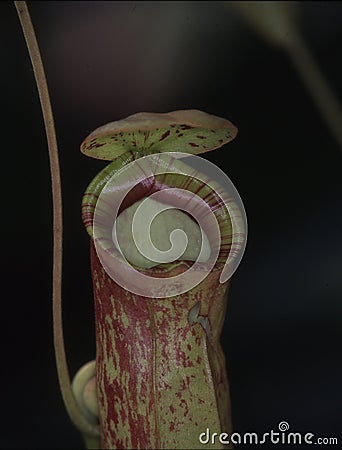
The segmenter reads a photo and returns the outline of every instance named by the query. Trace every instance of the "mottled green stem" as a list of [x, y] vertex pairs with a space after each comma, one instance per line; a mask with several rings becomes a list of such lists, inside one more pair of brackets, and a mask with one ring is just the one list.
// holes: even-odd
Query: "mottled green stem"
[[95, 437], [99, 435], [98, 427], [89, 423], [81, 413], [73, 393], [71, 386], [68, 368], [65, 353], [62, 325], [62, 307], [61, 302], [62, 280], [62, 240], [63, 236], [62, 213], [62, 200], [60, 174], [57, 142], [52, 111], [46, 78], [40, 53], [33, 26], [27, 6], [26, 1], [16, 1], [15, 4], [21, 24], [32, 63], [42, 109], [48, 145], [50, 165], [53, 203], [53, 312], [54, 342], [58, 375], [61, 391], [66, 408], [72, 421], [79, 430], [91, 440], [86, 445], [93, 445]]

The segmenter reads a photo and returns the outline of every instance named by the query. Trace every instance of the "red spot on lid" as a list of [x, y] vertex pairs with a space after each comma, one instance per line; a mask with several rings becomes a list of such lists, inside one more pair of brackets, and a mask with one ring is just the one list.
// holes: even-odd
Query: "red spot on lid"
[[166, 138], [170, 135], [170, 130], [166, 130], [168, 131], [164, 132], [159, 140], [160, 141], [164, 140]]
[[184, 124], [183, 124], [179, 126], [181, 127], [180, 128], [183, 130], [193, 129], [192, 128], [194, 127]]

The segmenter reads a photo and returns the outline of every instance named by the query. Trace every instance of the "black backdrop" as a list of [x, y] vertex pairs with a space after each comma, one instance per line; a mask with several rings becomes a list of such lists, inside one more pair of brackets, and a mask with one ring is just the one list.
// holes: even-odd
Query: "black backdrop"
[[[247, 211], [249, 235], [245, 256], [232, 282], [226, 321], [222, 336], [231, 388], [234, 430], [238, 432], [255, 431], [261, 434], [276, 428], [282, 419], [290, 423], [290, 431], [311, 432], [317, 436], [341, 436], [341, 318], [342, 266], [341, 169], [342, 151], [331, 136], [286, 54], [268, 45], [248, 27], [234, 11], [220, 3], [208, 2], [37, 2], [29, 3], [47, 73], [59, 141], [64, 201], [65, 251], [64, 258], [64, 316], [68, 358], [72, 374], [95, 354], [88, 238], [80, 219], [80, 201], [86, 185], [105, 164], [81, 155], [78, 145], [88, 133], [101, 124], [141, 111], [165, 112], [177, 109], [197, 108], [229, 119], [239, 127], [237, 140], [205, 156], [225, 171], [238, 189]], [[42, 118], [33, 74], [13, 2], [0, 2], [2, 198], [1, 321], [1, 448], [78, 448], [83, 442], [67, 417], [58, 388], [52, 344], [51, 289], [52, 250], [52, 210], [48, 159]], [[342, 4], [337, 2], [306, 2], [301, 5], [301, 30], [337, 96], [342, 100]]]

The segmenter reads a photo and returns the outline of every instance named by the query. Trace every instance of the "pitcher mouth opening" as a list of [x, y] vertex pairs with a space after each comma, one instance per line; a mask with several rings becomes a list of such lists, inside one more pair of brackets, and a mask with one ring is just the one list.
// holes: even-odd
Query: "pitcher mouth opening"
[[[243, 204], [235, 188], [228, 178], [228, 189], [225, 189], [207, 176], [184, 163], [176, 155], [160, 154], [147, 155], [137, 160], [133, 152], [128, 152], [117, 159], [96, 176], [87, 189], [83, 197], [82, 208], [82, 218], [88, 233], [94, 242], [99, 259], [109, 276], [123, 287], [130, 290], [134, 284], [134, 291], [140, 295], [146, 295], [146, 289], [141, 289], [141, 282], [152, 288], [151, 295], [156, 289], [154, 282], [167, 279], [178, 279], [174, 284], [174, 295], [184, 292], [184, 281], [180, 277], [190, 273], [185, 284], [192, 280], [191, 285], [197, 285], [203, 274], [213, 271], [221, 271], [221, 282], [227, 281], [235, 270], [241, 259], [246, 243], [247, 223]], [[170, 262], [158, 264], [151, 268], [145, 269], [129, 264], [122, 256], [114, 244], [111, 232], [114, 222], [119, 215], [137, 202], [145, 198], [152, 198], [156, 194], [161, 195], [164, 203], [183, 211], [193, 220], [198, 223], [208, 237], [210, 246], [210, 259], [206, 262], [192, 261], [181, 259]], [[206, 164], [212, 164], [202, 158], [191, 156], [202, 160]], [[129, 165], [133, 166], [128, 170], [124, 171]], [[140, 275], [147, 278], [136, 279]]]

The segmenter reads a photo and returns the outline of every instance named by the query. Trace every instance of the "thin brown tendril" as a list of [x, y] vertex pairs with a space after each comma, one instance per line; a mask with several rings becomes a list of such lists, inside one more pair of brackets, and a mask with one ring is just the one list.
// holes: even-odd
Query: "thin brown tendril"
[[90, 436], [99, 436], [99, 429], [97, 425], [90, 424], [85, 418], [81, 412], [72, 390], [65, 352], [62, 323], [62, 304], [61, 300], [62, 286], [62, 239], [63, 235], [62, 214], [62, 205], [61, 184], [57, 143], [54, 122], [50, 100], [46, 78], [40, 53], [34, 30], [28, 9], [25, 1], [14, 1], [21, 24], [33, 67], [41, 105], [45, 125], [48, 147], [51, 175], [53, 206], [53, 293], [53, 319], [54, 343], [56, 360], [59, 382], [64, 402], [69, 415], [76, 427], [84, 434]]

